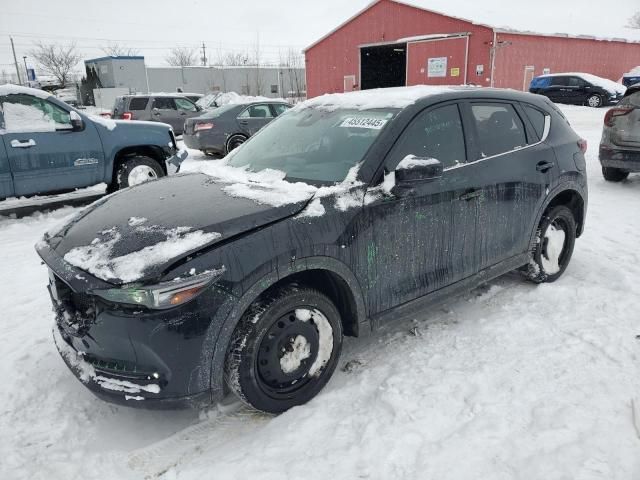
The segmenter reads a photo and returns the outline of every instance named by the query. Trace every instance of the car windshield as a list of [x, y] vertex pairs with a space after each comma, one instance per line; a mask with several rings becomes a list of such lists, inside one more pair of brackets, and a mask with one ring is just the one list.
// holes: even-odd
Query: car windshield
[[360, 162], [379, 134], [394, 117], [399, 110], [394, 109], [380, 110], [352, 110], [342, 109], [330, 111], [316, 108], [292, 109], [284, 114], [230, 156], [229, 165], [236, 167], [244, 167], [256, 172], [266, 169], [282, 170], [290, 180], [321, 184], [340, 182], [344, 180], [349, 170]]

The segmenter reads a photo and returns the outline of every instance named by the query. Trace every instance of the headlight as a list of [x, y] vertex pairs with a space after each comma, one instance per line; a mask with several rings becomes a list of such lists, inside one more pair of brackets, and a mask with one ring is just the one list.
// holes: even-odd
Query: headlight
[[224, 267], [219, 269], [202, 273], [188, 278], [165, 282], [156, 285], [141, 287], [128, 287], [99, 290], [93, 290], [91, 293], [110, 302], [117, 303], [144, 306], [151, 309], [166, 309], [181, 305], [193, 299], [208, 287], [215, 279], [220, 277], [225, 271]]

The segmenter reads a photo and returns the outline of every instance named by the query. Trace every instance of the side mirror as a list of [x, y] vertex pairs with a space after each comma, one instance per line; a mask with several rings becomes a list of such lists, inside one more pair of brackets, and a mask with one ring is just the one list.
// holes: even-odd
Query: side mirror
[[84, 123], [81, 116], [76, 112], [72, 110], [70, 113], [70, 121], [72, 128], [73, 131], [82, 131], [84, 128]]
[[423, 184], [431, 182], [442, 177], [443, 173], [443, 166], [441, 162], [435, 159], [417, 157], [410, 155], [402, 160], [395, 169], [395, 186], [392, 192], [396, 195], [401, 196], [413, 193], [414, 189]]

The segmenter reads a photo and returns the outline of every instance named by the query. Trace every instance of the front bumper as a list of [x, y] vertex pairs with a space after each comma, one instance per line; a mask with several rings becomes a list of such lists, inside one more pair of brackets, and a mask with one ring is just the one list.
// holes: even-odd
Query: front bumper
[[600, 162], [603, 167], [615, 168], [631, 172], [640, 172], [640, 151], [634, 150], [624, 150], [615, 148], [611, 148], [605, 145], [601, 145], [599, 151], [599, 158]]
[[221, 397], [224, 392], [212, 389], [212, 350], [227, 312], [219, 307], [230, 300], [230, 295], [214, 285], [192, 301], [170, 310], [131, 309], [103, 302], [100, 298], [86, 293], [96, 288], [106, 288], [103, 282], [67, 264], [47, 246], [38, 246], [38, 252], [50, 268], [50, 291], [55, 314], [54, 336], [57, 348], [65, 362], [79, 380], [96, 395], [110, 402], [144, 408], [176, 408], [205, 405]]
[[178, 150], [172, 155], [166, 159], [167, 166], [172, 165], [179, 170], [181, 163], [188, 157], [188, 152], [185, 148]]

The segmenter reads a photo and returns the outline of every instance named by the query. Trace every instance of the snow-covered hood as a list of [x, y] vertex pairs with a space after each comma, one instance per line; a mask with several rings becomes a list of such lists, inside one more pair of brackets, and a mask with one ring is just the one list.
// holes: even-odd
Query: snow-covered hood
[[299, 213], [306, 206], [308, 199], [277, 206], [260, 203], [250, 199], [232, 196], [223, 191], [224, 186], [203, 174], [185, 174], [146, 183], [117, 193], [91, 206], [60, 231], [53, 234], [47, 241], [52, 249], [67, 262], [103, 280], [118, 284], [158, 279], [169, 266], [181, 258], [237, 235]]

